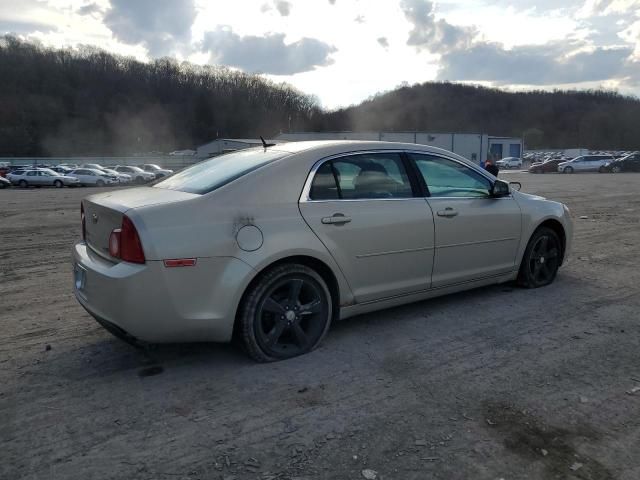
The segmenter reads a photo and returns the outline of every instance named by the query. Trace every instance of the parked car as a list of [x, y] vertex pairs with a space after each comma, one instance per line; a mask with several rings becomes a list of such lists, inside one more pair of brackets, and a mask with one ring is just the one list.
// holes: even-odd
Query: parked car
[[2, 189], [7, 188], [11, 186], [11, 182], [6, 178], [4, 177], [0, 177], [0, 189]]
[[63, 166], [57, 165], [59, 166], [54, 166], [49, 169], [63, 175], [70, 173], [73, 169], [65, 166]]
[[79, 168], [84, 168], [101, 170], [104, 168], [99, 164], [93, 163], [83, 163], [85, 164], [81, 164]]
[[59, 188], [66, 186], [69, 187], [73, 187], [78, 185], [77, 179], [71, 176], [62, 175], [49, 169], [39, 168], [41, 169], [34, 169], [14, 172], [10, 173], [7, 177], [13, 185], [17, 185], [23, 188], [26, 188], [30, 186], [53, 186]]
[[162, 168], [157, 165], [153, 164], [144, 164], [141, 168], [147, 172], [154, 173], [156, 179], [165, 177], [174, 174], [173, 170], [165, 169]]
[[541, 173], [558, 172], [558, 165], [565, 161], [561, 159], [552, 159], [544, 162], [540, 162], [532, 164], [528, 169], [529, 173]]
[[584, 156], [580, 156], [566, 162], [559, 163], [557, 168], [559, 173], [564, 173], [585, 172], [590, 171], [597, 172], [604, 164], [613, 160], [612, 155], [586, 155]]
[[69, 173], [70, 176], [77, 178], [80, 184], [84, 186], [93, 186], [102, 187], [110, 185], [118, 184], [119, 180], [116, 176], [110, 175], [98, 169], [80, 168]]
[[305, 353], [317, 347], [332, 321], [388, 307], [476, 287], [515, 280], [529, 289], [550, 284], [571, 249], [572, 223], [566, 205], [516, 191], [471, 162], [451, 152], [424, 145], [378, 142], [327, 141], [284, 143], [274, 147], [245, 149], [201, 162], [153, 185], [89, 196], [81, 202], [83, 239], [73, 247], [74, 290], [79, 303], [112, 333], [133, 342], [229, 341], [235, 331], [251, 357], [259, 361], [273, 361]]
[[522, 159], [517, 157], [507, 157], [500, 160], [496, 161], [496, 165], [497, 165], [501, 168], [511, 169], [512, 168], [522, 168]]
[[117, 178], [120, 184], [126, 184], [131, 183], [132, 179], [130, 175], [124, 173], [118, 172], [115, 170], [109, 168], [103, 167], [101, 170], [108, 174], [113, 176]]
[[131, 176], [133, 182], [140, 184], [146, 183], [152, 181], [156, 179], [156, 175], [150, 172], [146, 172], [140, 168], [135, 166], [117, 166], [112, 169], [118, 172], [127, 174]]
[[601, 166], [599, 170], [602, 173], [609, 173], [632, 172], [640, 172], [640, 153], [637, 152], [618, 159], [616, 159]]

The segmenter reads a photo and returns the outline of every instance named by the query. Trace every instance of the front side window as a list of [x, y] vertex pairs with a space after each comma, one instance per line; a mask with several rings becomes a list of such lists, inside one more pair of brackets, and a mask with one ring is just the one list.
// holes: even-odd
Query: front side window
[[410, 158], [415, 161], [417, 167], [425, 182], [432, 197], [489, 197], [492, 185], [488, 179], [471, 168], [458, 162], [437, 156], [421, 154], [409, 154]]
[[154, 185], [153, 188], [161, 188], [199, 194], [208, 193], [267, 164], [291, 154], [287, 152], [260, 148], [243, 150], [212, 158], [194, 165]]

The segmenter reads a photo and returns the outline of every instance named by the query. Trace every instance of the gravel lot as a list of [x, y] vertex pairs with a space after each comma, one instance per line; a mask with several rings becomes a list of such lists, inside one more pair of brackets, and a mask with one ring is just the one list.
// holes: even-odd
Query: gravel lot
[[80, 234], [79, 200], [98, 189], [13, 189], [0, 192], [0, 478], [5, 479], [361, 479], [375, 471], [378, 479], [519, 479], [556, 478], [637, 480], [640, 476], [640, 391], [631, 392], [640, 382], [640, 174], [533, 175], [508, 172], [502, 178], [523, 182], [523, 190], [568, 203], [575, 220], [574, 252], [552, 287], [526, 291], [507, 284], [458, 294], [358, 317], [335, 325], [319, 350], [303, 357], [274, 364], [255, 364], [232, 346], [207, 344], [163, 346], [144, 353], [114, 338], [95, 323], [74, 300], [71, 287], [70, 248]]

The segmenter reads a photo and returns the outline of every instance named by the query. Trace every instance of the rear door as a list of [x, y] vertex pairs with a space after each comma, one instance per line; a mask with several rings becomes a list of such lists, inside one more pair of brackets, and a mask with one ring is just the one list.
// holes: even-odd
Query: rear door
[[429, 289], [433, 262], [434, 228], [432, 213], [424, 199], [414, 195], [416, 185], [411, 183], [405, 161], [399, 152], [374, 152], [343, 156], [326, 161], [317, 168], [301, 199], [300, 210], [306, 222], [331, 253], [347, 279], [358, 303]]
[[496, 198], [490, 196], [492, 180], [462, 162], [434, 155], [410, 153], [409, 158], [413, 160], [429, 191], [428, 203], [433, 214], [435, 226], [435, 250], [432, 281], [432, 287], [436, 288], [499, 275], [513, 271], [516, 267], [516, 257], [521, 235], [521, 212], [517, 203], [511, 196]]

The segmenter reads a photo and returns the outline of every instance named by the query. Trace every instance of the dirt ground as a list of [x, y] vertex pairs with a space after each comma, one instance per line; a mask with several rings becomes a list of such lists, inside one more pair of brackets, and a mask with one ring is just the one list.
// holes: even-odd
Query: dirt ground
[[537, 290], [523, 290], [510, 285], [495, 286], [362, 316], [335, 324], [321, 347], [310, 355], [275, 364], [255, 364], [231, 345], [208, 344], [163, 346], [146, 353], [121, 342], [102, 329], [74, 300], [71, 285], [70, 248], [80, 234], [79, 199], [97, 189], [16, 189], [0, 191], [0, 479], [365, 479], [556, 479], [640, 479], [640, 391], [632, 392], [640, 383], [640, 175], [504, 173], [504, 179], [520, 180], [524, 190], [568, 203], [575, 220], [574, 251], [553, 285]]

